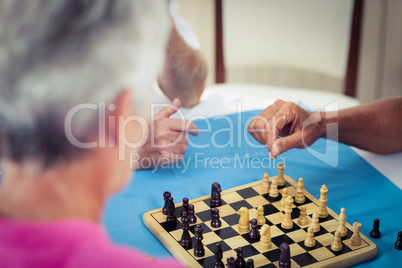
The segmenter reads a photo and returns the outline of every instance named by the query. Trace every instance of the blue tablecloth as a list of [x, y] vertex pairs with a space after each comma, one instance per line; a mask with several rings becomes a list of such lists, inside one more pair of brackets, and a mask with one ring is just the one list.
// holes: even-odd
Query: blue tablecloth
[[164, 203], [162, 193], [170, 190], [175, 202], [181, 202], [183, 197], [193, 199], [210, 194], [211, 184], [217, 180], [224, 190], [262, 179], [263, 173], [277, 175], [276, 164], [283, 161], [286, 165], [285, 173], [296, 180], [300, 177], [304, 178], [305, 189], [319, 199], [321, 185], [326, 184], [329, 190], [327, 205], [338, 214], [341, 208], [345, 206], [348, 223], [362, 222], [362, 233], [368, 237], [375, 218], [379, 218], [382, 237], [378, 239], [372, 239], [378, 247], [378, 257], [355, 267], [402, 266], [402, 252], [394, 249], [398, 231], [402, 230], [402, 191], [352, 150], [348, 146], [324, 139], [320, 139], [308, 150], [293, 149], [283, 154], [276, 161], [270, 161], [265, 147], [261, 146], [257, 148], [257, 143], [246, 131], [249, 121], [261, 111], [252, 111], [231, 115], [200, 120], [195, 122], [201, 131], [199, 136], [190, 138], [190, 144], [183, 163], [155, 170], [147, 170], [137, 171], [127, 187], [108, 201], [104, 215], [103, 221], [114, 242], [133, 246], [154, 257], [170, 256], [169, 253], [148, 230], [142, 222], [142, 217], [145, 212], [162, 207]]

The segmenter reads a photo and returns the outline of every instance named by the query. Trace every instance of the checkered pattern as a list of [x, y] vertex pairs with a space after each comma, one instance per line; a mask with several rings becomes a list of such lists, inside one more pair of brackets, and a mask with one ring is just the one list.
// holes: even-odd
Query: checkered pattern
[[[350, 239], [353, 233], [349, 228], [346, 237], [342, 238], [343, 249], [339, 252], [331, 251], [331, 244], [333, 240], [333, 235], [339, 225], [338, 219], [330, 215], [325, 219], [320, 219], [320, 231], [315, 233], [316, 245], [309, 249], [303, 244], [307, 234], [307, 226], [298, 225], [297, 220], [300, 215], [300, 206], [305, 205], [307, 209], [307, 213], [310, 223], [313, 213], [318, 209], [318, 200], [313, 201], [306, 196], [304, 204], [293, 203], [293, 210], [291, 216], [294, 223], [292, 229], [282, 229], [281, 224], [284, 217], [284, 206], [280, 203], [281, 195], [277, 198], [272, 198], [266, 193], [261, 193], [261, 184], [256, 184], [241, 189], [224, 191], [222, 195], [222, 206], [219, 207], [222, 224], [220, 228], [211, 228], [212, 211], [209, 205], [211, 199], [206, 197], [190, 203], [194, 205], [197, 218], [197, 223], [190, 226], [190, 234], [193, 240], [191, 245], [195, 246], [195, 234], [194, 229], [196, 224], [201, 224], [203, 230], [203, 242], [205, 250], [205, 256], [200, 258], [195, 257], [193, 248], [186, 250], [187, 257], [193, 258], [203, 267], [213, 267], [215, 262], [214, 254], [217, 242], [221, 244], [223, 252], [223, 263], [229, 257], [236, 257], [235, 249], [239, 247], [243, 248], [245, 259], [253, 258], [255, 267], [279, 267], [278, 262], [281, 251], [278, 247], [284, 242], [288, 243], [290, 247], [292, 267], [313, 265], [326, 260], [333, 258], [335, 262], [345, 258], [346, 253], [369, 247], [372, 242], [363, 240], [361, 245], [357, 247], [351, 245]], [[266, 222], [271, 226], [272, 248], [268, 250], [262, 250], [259, 245], [259, 239], [250, 239], [247, 233], [239, 233], [238, 226], [240, 216], [236, 212], [242, 207], [247, 207], [250, 212], [250, 219], [256, 218], [258, 205], [263, 205]], [[170, 226], [166, 224], [166, 217], [160, 210], [150, 214], [172, 238], [173, 243], [178, 243], [182, 234], [180, 216], [181, 206], [177, 206], [175, 211], [179, 221], [176, 226]], [[288, 188], [289, 195], [294, 197], [297, 189], [288, 182], [284, 187]]]

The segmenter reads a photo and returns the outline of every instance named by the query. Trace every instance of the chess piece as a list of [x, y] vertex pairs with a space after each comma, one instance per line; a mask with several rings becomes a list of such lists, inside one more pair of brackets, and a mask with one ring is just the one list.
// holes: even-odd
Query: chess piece
[[190, 204], [188, 207], [188, 215], [189, 223], [192, 224], [196, 223], [197, 221], [197, 217], [195, 216], [194, 205]]
[[280, 200], [281, 205], [285, 206], [286, 202], [286, 198], [288, 197], [288, 188], [284, 188], [282, 191], [282, 197], [281, 202]]
[[195, 228], [195, 237], [196, 243], [194, 249], [194, 256], [198, 257], [202, 257], [206, 254], [205, 253], [204, 247], [202, 241], [203, 237], [202, 232], [203, 234], [203, 229], [199, 223]]
[[220, 193], [222, 192], [220, 184], [217, 182], [216, 182], [212, 184], [211, 194], [210, 207], [212, 208], [223, 205], [222, 204], [221, 195]]
[[277, 166], [278, 172], [277, 181], [277, 185], [280, 186], [285, 186], [286, 182], [283, 174], [284, 173], [285, 165], [283, 163], [279, 163]]
[[288, 196], [286, 200], [285, 209], [285, 215], [283, 220], [281, 224], [281, 227], [285, 229], [291, 229], [293, 226], [293, 222], [291, 218], [292, 208], [293, 202], [293, 198], [289, 196]]
[[336, 231], [334, 235], [334, 240], [331, 245], [331, 250], [335, 251], [337, 252], [342, 250], [343, 246], [341, 242], [341, 235], [339, 231]]
[[300, 206], [300, 217], [298, 219], [298, 224], [303, 226], [304, 225], [308, 225], [309, 221], [307, 215], [307, 208], [306, 206], [302, 206], [301, 208]]
[[271, 230], [269, 225], [267, 224], [265, 224], [261, 227], [260, 232], [260, 248], [263, 250], [267, 250], [271, 248], [272, 247], [271, 236]]
[[283, 250], [282, 251], [279, 258], [279, 268], [290, 268], [291, 266], [290, 249], [288, 244], [286, 243], [282, 243], [279, 248], [279, 249]]
[[251, 229], [249, 233], [249, 237], [252, 239], [256, 239], [259, 238], [260, 235], [258, 230], [257, 219], [256, 220], [255, 218], [251, 220]]
[[374, 222], [372, 231], [370, 233], [370, 237], [375, 238], [380, 238], [381, 236], [381, 234], [379, 230], [379, 223], [380, 223], [379, 219], [375, 219]]
[[264, 173], [261, 187], [261, 191], [262, 193], [266, 193], [269, 192], [270, 188], [269, 174], [268, 173]]
[[214, 228], [217, 228], [221, 227], [221, 222], [219, 213], [219, 209], [218, 208], [214, 208], [213, 213], [213, 218], [211, 222], [211, 226]]
[[166, 220], [168, 225], [173, 225], [177, 223], [177, 217], [175, 215], [175, 206], [173, 201], [173, 197], [169, 197], [168, 199], [168, 203], [167, 212], [168, 212], [167, 216], [167, 220]]
[[229, 257], [231, 258], [227, 258], [227, 267], [230, 268], [236, 268], [236, 265], [234, 257]]
[[356, 222], [354, 223], [353, 224], [353, 232], [354, 232], [351, 238], [351, 244], [354, 246], [360, 246], [361, 244], [361, 239], [360, 235], [361, 227], [362, 227], [361, 223]]
[[341, 237], [343, 237], [347, 236], [347, 229], [345, 225], [346, 225], [346, 219], [345, 208], [341, 208], [341, 212], [339, 216], [339, 226], [337, 230], [340, 232]]
[[398, 231], [397, 241], [395, 243], [395, 249], [400, 250], [402, 250], [402, 231], [400, 231], [399, 233]]
[[254, 268], [254, 263], [253, 259], [248, 259], [247, 261], [246, 268]]
[[165, 201], [164, 205], [162, 209], [162, 213], [165, 215], [169, 214], [168, 213], [168, 204], [169, 200], [168, 202], [169, 197], [171, 197], [171, 193], [167, 191], [166, 190], [163, 194], [164, 200]]
[[257, 211], [257, 224], [260, 225], [260, 226], [265, 224], [266, 222], [266, 220], [264, 216], [264, 211], [263, 206], [259, 205], [261, 206], [258, 206]]
[[304, 187], [304, 185], [303, 178], [299, 178], [299, 180], [297, 186], [297, 193], [295, 198], [295, 202], [299, 204], [301, 204], [305, 202]]
[[[215, 256], [215, 263], [213, 267], [216, 268], [223, 268], [225, 267], [223, 261], [222, 263], [223, 253], [221, 247], [221, 243], [217, 243], [216, 245]], [[234, 257], [233, 259], [233, 264], [234, 262]], [[231, 266], [234, 267], [236, 266]]]
[[189, 233], [189, 225], [187, 215], [187, 211], [185, 211], [183, 212], [183, 216], [181, 219], [182, 223], [182, 227], [183, 231], [182, 236], [180, 241], [180, 245], [184, 248], [187, 249], [191, 248], [192, 242], [191, 237]]
[[188, 209], [189, 203], [188, 203], [189, 201], [187, 197], [184, 197], [183, 200], [181, 212], [181, 217], [183, 217], [183, 212], [186, 211], [188, 216]]
[[317, 211], [319, 218], [324, 218], [328, 217], [328, 211], [326, 206], [327, 198], [328, 189], [327, 189], [326, 185], [323, 185], [320, 190], [320, 197], [319, 201], [320, 203], [319, 207]]
[[313, 229], [314, 232], [318, 232], [320, 231], [320, 227], [318, 215], [317, 213], [314, 213], [312, 217], [312, 220], [310, 225]]
[[236, 251], [237, 255], [236, 262], [235, 260], [236, 267], [246, 267], [246, 263], [244, 258], [243, 249], [242, 247], [238, 247]]
[[238, 215], [241, 215], [239, 221], [239, 223], [238, 228], [240, 233], [246, 233], [250, 231], [249, 216], [249, 210], [245, 207], [241, 207], [237, 212]]
[[277, 179], [275, 178], [273, 178], [271, 184], [271, 186], [269, 192], [269, 196], [273, 198], [277, 198], [279, 195], [278, 187], [277, 183]]
[[307, 237], [304, 242], [304, 245], [307, 247], [314, 247], [316, 245], [316, 241], [314, 237], [313, 227], [312, 229], [311, 225], [309, 228], [308, 226], [307, 233]]

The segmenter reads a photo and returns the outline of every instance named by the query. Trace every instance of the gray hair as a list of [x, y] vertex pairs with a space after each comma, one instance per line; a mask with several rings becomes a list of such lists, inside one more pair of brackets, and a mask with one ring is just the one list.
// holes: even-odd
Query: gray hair
[[[45, 165], [50, 165], [61, 158], [69, 158], [79, 150], [67, 140], [64, 128], [64, 121], [69, 110], [81, 103], [110, 103], [123, 89], [132, 88], [136, 90], [136, 110], [145, 97], [153, 82], [162, 63], [169, 26], [167, 0], [152, 1], [146, 0], [1, 0], [0, 5], [0, 119], [2, 131], [3, 156], [17, 162], [32, 159], [41, 159]], [[73, 132], [76, 138], [85, 141], [98, 131], [98, 112], [76, 114], [74, 118]]]

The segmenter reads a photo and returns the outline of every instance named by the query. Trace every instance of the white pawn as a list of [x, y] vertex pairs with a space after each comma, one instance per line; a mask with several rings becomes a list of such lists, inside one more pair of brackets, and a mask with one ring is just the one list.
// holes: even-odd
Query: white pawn
[[263, 178], [263, 179], [261, 187], [261, 191], [264, 192], [264, 193], [269, 192], [270, 188], [269, 174], [268, 173], [264, 173]]
[[307, 225], [309, 221], [307, 217], [307, 208], [306, 206], [302, 206], [301, 208], [300, 206], [300, 217], [298, 219], [298, 224], [301, 225]]
[[264, 215], [264, 213], [263, 206], [259, 205], [261, 206], [258, 206], [257, 211], [257, 225], [264, 225], [266, 222]]
[[319, 221], [318, 216], [318, 214], [316, 213], [314, 213], [312, 218], [311, 225], [310, 225], [313, 229], [314, 232], [318, 232], [320, 229]]
[[353, 225], [353, 230], [354, 232], [351, 238], [351, 244], [354, 246], [360, 246], [361, 244], [361, 239], [360, 235], [361, 227], [362, 227], [361, 223], [355, 222]]
[[304, 242], [304, 245], [307, 247], [314, 247], [316, 244], [316, 240], [314, 238], [314, 234], [313, 229], [310, 225], [310, 227], [308, 227], [307, 233], [307, 237]]
[[271, 232], [270, 227], [268, 224], [264, 224], [261, 228], [259, 232], [260, 232], [260, 246], [262, 250], [267, 250], [271, 248], [272, 247], [271, 236]]
[[336, 231], [334, 235], [334, 241], [332, 242], [331, 247], [332, 250], [337, 252], [342, 250], [343, 246], [341, 242], [341, 235], [339, 231]]
[[276, 178], [273, 178], [269, 192], [269, 196], [273, 198], [275, 198], [279, 196], [279, 194], [277, 182]]
[[297, 186], [297, 193], [295, 198], [295, 202], [301, 204], [305, 202], [304, 187], [304, 185], [303, 178], [299, 178], [299, 180]]
[[277, 166], [278, 170], [277, 183], [278, 186], [285, 186], [286, 182], [283, 174], [284, 173], [285, 165], [283, 163], [279, 163]]
[[288, 189], [286, 188], [285, 187], [282, 191], [282, 197], [281, 202], [280, 200], [281, 205], [285, 206], [286, 202], [286, 198], [288, 197]]
[[345, 225], [346, 223], [346, 219], [345, 208], [341, 208], [341, 212], [339, 216], [339, 226], [337, 230], [340, 232], [341, 237], [345, 237], [347, 234], [347, 229]]

